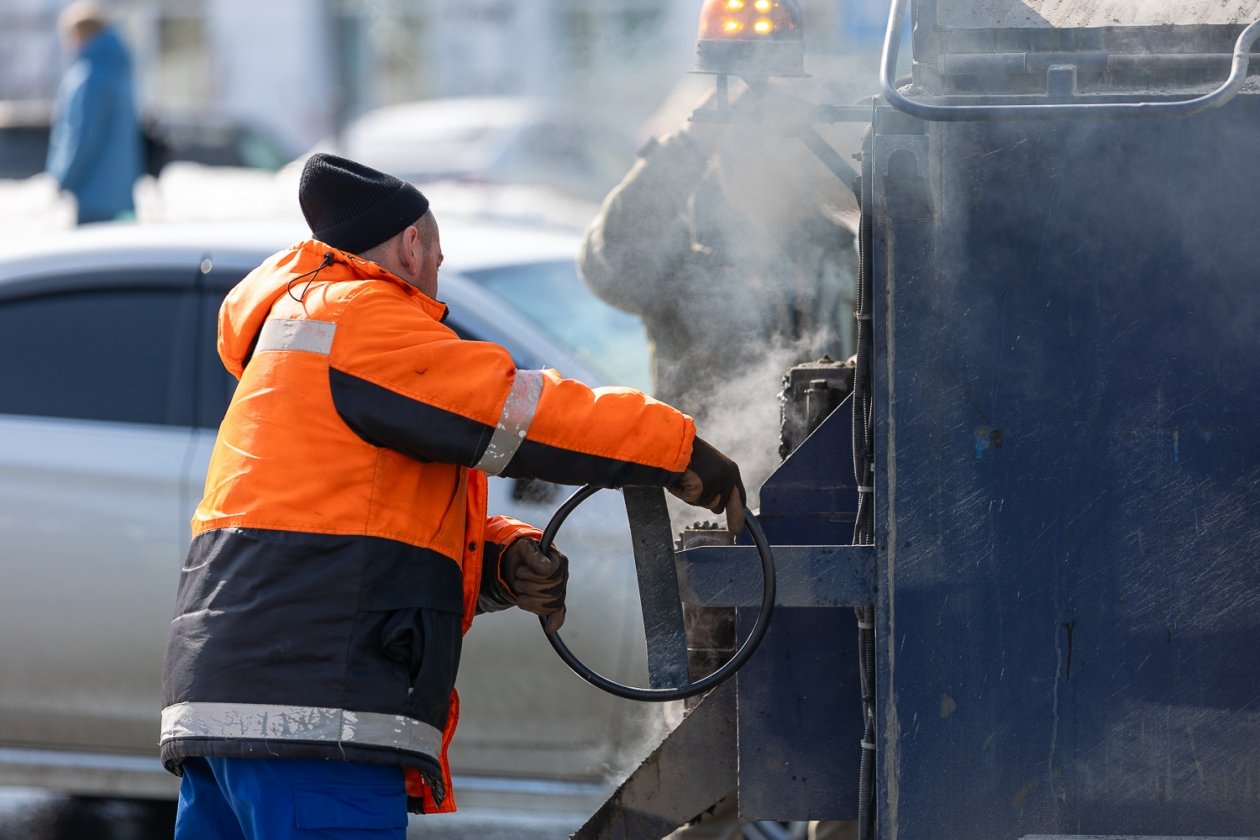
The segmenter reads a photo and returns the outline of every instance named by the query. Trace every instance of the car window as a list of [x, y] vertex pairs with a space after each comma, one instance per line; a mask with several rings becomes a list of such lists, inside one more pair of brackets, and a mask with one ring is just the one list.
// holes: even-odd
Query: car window
[[176, 425], [192, 424], [192, 343], [189, 336], [195, 297], [190, 290], [115, 288], [40, 295], [0, 301], [0, 413], [105, 421]]
[[578, 276], [575, 262], [555, 261], [516, 265], [464, 272], [467, 277], [503, 299], [518, 312], [584, 364], [605, 377], [608, 383], [650, 390], [649, 358], [646, 334], [639, 318], [609, 306], [593, 294]]

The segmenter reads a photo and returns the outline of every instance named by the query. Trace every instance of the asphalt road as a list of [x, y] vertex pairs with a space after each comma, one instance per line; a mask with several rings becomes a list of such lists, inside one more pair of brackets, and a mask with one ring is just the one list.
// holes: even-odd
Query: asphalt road
[[101, 840], [149, 840], [154, 837], [168, 840], [172, 836], [175, 812], [175, 802], [95, 799], [54, 795], [17, 789], [0, 789], [0, 837], [28, 840], [81, 840], [86, 837]]
[[[168, 840], [172, 837], [175, 812], [174, 802], [139, 800], [118, 800], [63, 796], [22, 789], [0, 788], [0, 838], [10, 840]], [[412, 840], [462, 840], [467, 837], [482, 840], [559, 840], [567, 837], [582, 823], [578, 815], [522, 815], [484, 809], [470, 809], [455, 815], [413, 818], [407, 836]]]

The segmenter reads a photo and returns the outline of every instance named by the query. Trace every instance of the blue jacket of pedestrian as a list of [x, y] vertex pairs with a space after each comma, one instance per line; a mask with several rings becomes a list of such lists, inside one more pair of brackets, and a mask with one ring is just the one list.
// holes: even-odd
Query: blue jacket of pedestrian
[[133, 186], [142, 171], [143, 146], [132, 84], [131, 62], [125, 46], [113, 29], [106, 28], [91, 38], [81, 49], [63, 78], [58, 92], [54, 122], [51, 133], [47, 169], [63, 189], [72, 193], [78, 200], [79, 222], [107, 220], [134, 213]]

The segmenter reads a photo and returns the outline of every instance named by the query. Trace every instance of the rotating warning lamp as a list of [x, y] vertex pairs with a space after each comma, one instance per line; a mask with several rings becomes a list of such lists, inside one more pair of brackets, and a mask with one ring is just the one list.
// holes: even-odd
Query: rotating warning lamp
[[701, 11], [698, 34], [696, 72], [737, 75], [746, 79], [774, 76], [804, 76], [804, 43], [801, 11], [795, 0], [706, 0]]

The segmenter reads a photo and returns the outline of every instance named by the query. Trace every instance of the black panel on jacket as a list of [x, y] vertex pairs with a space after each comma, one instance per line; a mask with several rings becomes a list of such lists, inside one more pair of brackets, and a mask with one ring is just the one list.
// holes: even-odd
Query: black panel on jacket
[[458, 464], [471, 467], [480, 459], [493, 434], [493, 427], [412, 399], [379, 385], [330, 367], [330, 385], [335, 408], [348, 427], [370, 444], [395, 450], [421, 461]]
[[[330, 368], [330, 380], [334, 404], [341, 417], [353, 431], [370, 444], [389, 448], [420, 460], [473, 466], [481, 457], [495, 429], [454, 413], [421, 403], [350, 374]], [[679, 475], [659, 468], [570, 450], [526, 439], [502, 474], [507, 477], [533, 478], [562, 484], [579, 485], [592, 484], [603, 487], [642, 486], [666, 486]]]
[[407, 715], [443, 730], [460, 651], [460, 623], [463, 607], [462, 575], [456, 562], [435, 552], [383, 538], [230, 528], [206, 532], [194, 538], [182, 574], [180, 593], [168, 646], [164, 706], [187, 701], [296, 705]]
[[679, 475], [663, 469], [605, 457], [577, 452], [526, 439], [502, 474], [508, 477], [524, 477], [540, 479], [562, 484], [581, 485], [591, 484], [602, 487], [644, 486], [667, 486]]

